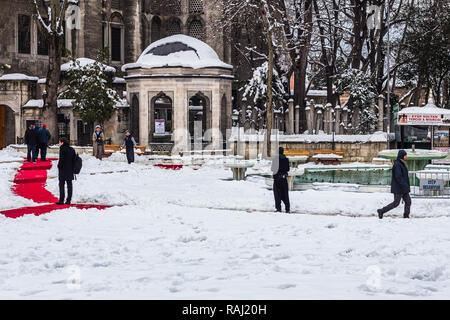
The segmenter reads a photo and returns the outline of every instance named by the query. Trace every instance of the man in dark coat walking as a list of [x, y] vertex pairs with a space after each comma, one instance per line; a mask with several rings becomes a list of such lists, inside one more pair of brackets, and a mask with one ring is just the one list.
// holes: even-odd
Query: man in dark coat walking
[[122, 147], [126, 147], [126, 153], [128, 164], [131, 164], [133, 161], [134, 163], [134, 149], [137, 144], [134, 138], [131, 134], [129, 130], [127, 130], [125, 134], [124, 142], [122, 145]]
[[30, 162], [34, 162], [37, 142], [37, 136], [35, 131], [34, 130], [34, 125], [30, 125], [27, 129], [25, 133], [24, 139], [27, 146], [27, 161]]
[[274, 182], [273, 187], [274, 196], [275, 200], [275, 205], [277, 212], [281, 212], [281, 202], [283, 201], [287, 213], [291, 212], [290, 211], [289, 191], [287, 179], [290, 168], [289, 162], [288, 158], [284, 154], [284, 149], [280, 146], [278, 156], [275, 156], [272, 162], [272, 169]]
[[76, 154], [74, 148], [70, 147], [67, 138], [63, 137], [59, 141], [60, 150], [59, 157], [58, 165], [59, 179], [59, 191], [60, 193], [59, 200], [56, 204], [60, 205], [64, 205], [65, 191], [65, 185], [67, 182], [68, 195], [65, 204], [71, 204], [71, 200], [73, 191], [73, 187], [72, 182], [74, 178], [73, 168]]
[[43, 126], [39, 131], [39, 146], [41, 154], [41, 161], [46, 161], [46, 155], [47, 151], [48, 143], [51, 137], [51, 136], [50, 132], [46, 129], [46, 124], [43, 124]]
[[395, 194], [394, 195], [394, 201], [388, 205], [381, 209], [377, 210], [379, 218], [381, 219], [383, 218], [383, 214], [397, 207], [400, 203], [401, 199], [405, 201], [404, 213], [403, 218], [409, 218], [411, 204], [410, 191], [410, 185], [408, 171], [406, 164], [407, 154], [405, 150], [399, 150], [397, 158], [393, 166], [392, 171], [391, 193]]

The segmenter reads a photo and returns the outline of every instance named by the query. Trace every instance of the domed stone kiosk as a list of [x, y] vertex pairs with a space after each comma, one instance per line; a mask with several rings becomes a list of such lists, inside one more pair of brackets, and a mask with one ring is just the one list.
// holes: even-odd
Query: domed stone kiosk
[[222, 143], [225, 139], [227, 129], [231, 128], [232, 97], [232, 66], [221, 61], [215, 51], [205, 43], [197, 39], [183, 35], [174, 35], [155, 42], [145, 49], [137, 61], [123, 66], [122, 70], [127, 73], [126, 80], [128, 102], [131, 106], [130, 120], [132, 132], [138, 140], [140, 144], [149, 146], [154, 150], [162, 151], [166, 148], [174, 152], [189, 150], [194, 140], [194, 131], [196, 137], [195, 142], [199, 141], [199, 135], [203, 135], [202, 142], [215, 149], [222, 149]]

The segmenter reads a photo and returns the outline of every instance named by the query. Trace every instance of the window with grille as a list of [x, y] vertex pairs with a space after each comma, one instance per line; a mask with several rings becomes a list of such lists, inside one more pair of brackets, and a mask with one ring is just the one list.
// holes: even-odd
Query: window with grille
[[172, 14], [179, 15], [182, 13], [181, 10], [181, 0], [170, 0], [167, 5], [168, 12], [166, 13]]
[[37, 51], [38, 55], [48, 55], [49, 51], [48, 45], [47, 38], [45, 31], [42, 31], [40, 27], [38, 27], [37, 38]]
[[151, 28], [151, 42], [154, 42], [160, 39], [161, 37], [161, 21], [158, 17], [154, 17], [152, 21]]
[[175, 20], [174, 20], [172, 21], [171, 21], [168, 27], [168, 36], [179, 34], [181, 34], [181, 27], [179, 22]]
[[199, 13], [203, 12], [203, 0], [189, 0], [189, 13]]
[[190, 36], [198, 39], [204, 41], [205, 35], [204, 28], [201, 22], [197, 20], [194, 20], [190, 25], [189, 30], [189, 34]]
[[111, 8], [117, 10], [121, 10], [121, 5], [120, 0], [112, 0], [111, 3]]
[[31, 52], [31, 17], [27, 15], [19, 15], [18, 18], [18, 51], [19, 53], [30, 54]]
[[121, 35], [121, 28], [115, 27], [111, 27], [111, 59], [114, 61], [121, 61], [122, 42]]

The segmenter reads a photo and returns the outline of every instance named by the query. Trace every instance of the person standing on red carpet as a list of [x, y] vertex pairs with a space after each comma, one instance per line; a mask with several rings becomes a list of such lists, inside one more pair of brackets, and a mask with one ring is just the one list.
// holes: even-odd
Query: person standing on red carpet
[[37, 146], [37, 136], [34, 130], [34, 125], [30, 125], [25, 132], [24, 141], [27, 146], [27, 162], [31, 162], [34, 161], [36, 151], [35, 149]]
[[74, 165], [76, 154], [74, 149], [69, 145], [69, 141], [65, 137], [59, 138], [59, 144], [60, 148], [58, 166], [59, 188], [60, 195], [59, 200], [56, 204], [59, 205], [63, 205], [65, 197], [65, 185], [67, 182], [68, 195], [65, 204], [71, 204], [73, 189], [72, 181], [74, 180]]
[[39, 131], [39, 147], [41, 155], [41, 161], [46, 161], [46, 158], [48, 143], [51, 137], [51, 135], [47, 128], [46, 124], [43, 124], [42, 128]]

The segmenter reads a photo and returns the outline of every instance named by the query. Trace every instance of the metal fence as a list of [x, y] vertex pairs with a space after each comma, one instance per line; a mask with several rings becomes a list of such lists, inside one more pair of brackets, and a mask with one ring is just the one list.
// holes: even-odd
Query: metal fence
[[411, 197], [422, 198], [443, 198], [450, 199], [450, 170], [424, 170], [422, 171], [414, 171], [410, 172], [411, 192]]

